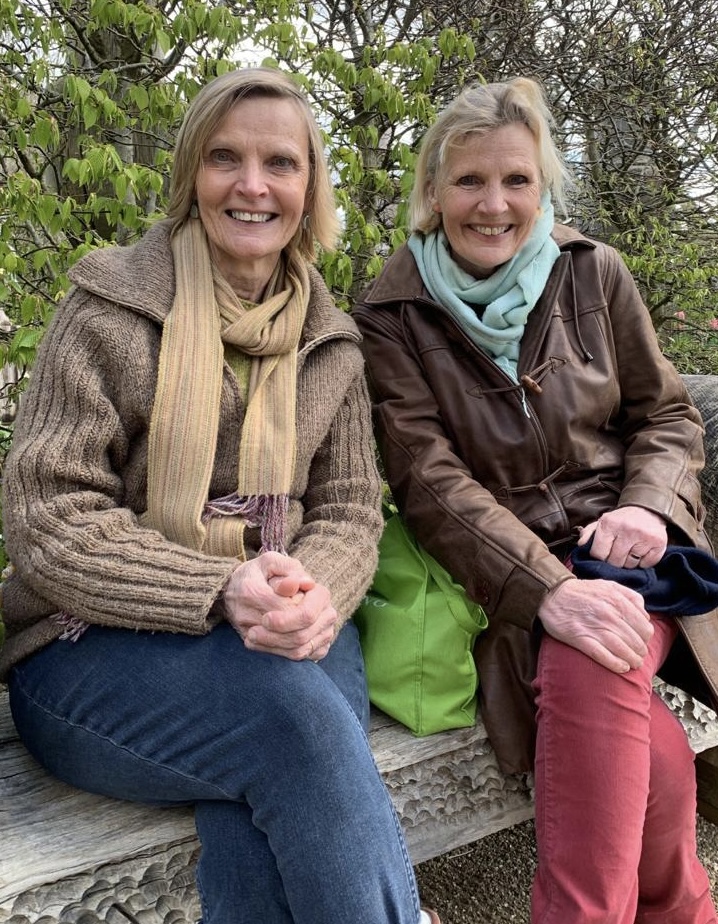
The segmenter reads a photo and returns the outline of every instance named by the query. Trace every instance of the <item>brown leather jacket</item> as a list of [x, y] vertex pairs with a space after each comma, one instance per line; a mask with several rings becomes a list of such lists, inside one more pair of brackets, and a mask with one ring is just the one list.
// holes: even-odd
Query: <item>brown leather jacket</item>
[[[561, 251], [540, 301], [530, 315], [521, 344], [517, 385], [469, 339], [427, 293], [410, 252], [405, 246], [387, 261], [384, 271], [359, 300], [353, 314], [362, 332], [378, 441], [389, 485], [400, 510], [424, 547], [440, 561], [489, 614], [489, 628], [477, 642], [483, 720], [504, 772], [529, 770], [533, 759], [534, 711], [531, 687], [541, 627], [535, 616], [546, 593], [571, 575], [563, 563], [581, 527], [617, 506], [637, 505], [658, 513], [668, 522], [671, 542], [711, 547], [705, 532], [698, 476], [703, 464], [702, 422], [680, 377], [660, 353], [649, 314], [628, 271], [616, 251], [561, 225], [553, 231]], [[687, 662], [681, 649], [681, 671], [665, 667], [671, 681], [713, 704], [692, 658]], [[716, 614], [683, 620], [700, 639], [690, 647], [710, 645], [718, 679]], [[709, 688], [715, 695], [718, 685], [709, 676]]]

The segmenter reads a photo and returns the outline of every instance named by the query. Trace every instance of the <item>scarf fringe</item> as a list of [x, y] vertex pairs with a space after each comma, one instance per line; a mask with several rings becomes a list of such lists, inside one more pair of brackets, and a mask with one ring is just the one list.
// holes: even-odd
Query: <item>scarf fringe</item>
[[274, 551], [286, 555], [286, 532], [289, 498], [287, 494], [275, 495], [241, 496], [235, 493], [206, 502], [202, 515], [202, 521], [205, 522], [217, 516], [241, 516], [249, 527], [259, 527], [261, 531], [261, 552]]
[[89, 628], [89, 624], [80, 618], [63, 611], [55, 614], [49, 617], [51, 621], [64, 628], [63, 632], [59, 637], [60, 640], [69, 640], [73, 642], [77, 642], [84, 632]]

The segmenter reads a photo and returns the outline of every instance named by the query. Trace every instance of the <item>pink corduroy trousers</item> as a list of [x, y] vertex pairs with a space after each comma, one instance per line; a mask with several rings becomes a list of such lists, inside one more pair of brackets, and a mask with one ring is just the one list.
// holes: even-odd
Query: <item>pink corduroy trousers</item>
[[538, 730], [535, 773], [538, 867], [533, 886], [531, 924], [715, 924], [718, 920], [711, 896], [707, 875], [696, 854], [696, 792], [694, 756], [682, 726], [653, 690], [651, 682], [666, 657], [678, 630], [672, 619], [653, 618], [655, 630], [642, 666], [623, 675], [611, 672], [576, 650], [546, 635], [541, 644], [535, 690], [538, 709]]

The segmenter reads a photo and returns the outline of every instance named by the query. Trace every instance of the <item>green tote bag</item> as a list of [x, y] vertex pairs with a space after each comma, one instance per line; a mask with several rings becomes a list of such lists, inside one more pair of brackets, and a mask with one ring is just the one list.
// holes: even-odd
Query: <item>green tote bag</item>
[[444, 568], [423, 550], [405, 526], [398, 514], [385, 510], [386, 522], [379, 546], [379, 565], [371, 588], [354, 616], [360, 635], [370, 698], [374, 705], [408, 727], [418, 737], [449, 729], [470, 726], [476, 722], [478, 678], [473, 653], [474, 640], [489, 623], [483, 609], [468, 598], [463, 588], [455, 582]]

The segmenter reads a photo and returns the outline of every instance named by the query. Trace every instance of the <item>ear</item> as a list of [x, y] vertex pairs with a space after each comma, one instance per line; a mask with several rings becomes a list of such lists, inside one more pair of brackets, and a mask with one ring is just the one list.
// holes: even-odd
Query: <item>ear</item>
[[442, 210], [437, 194], [435, 184], [430, 184], [427, 188], [427, 195], [432, 209], [436, 214], [441, 214]]

